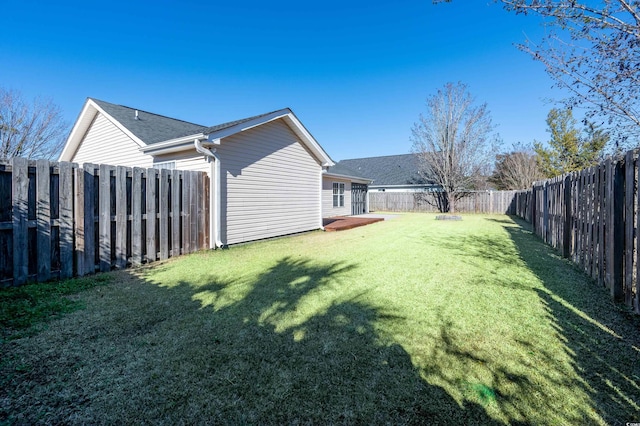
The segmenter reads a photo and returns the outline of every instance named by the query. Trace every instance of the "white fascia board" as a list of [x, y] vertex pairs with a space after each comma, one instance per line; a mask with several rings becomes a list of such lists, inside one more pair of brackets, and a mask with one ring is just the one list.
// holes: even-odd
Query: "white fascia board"
[[345, 175], [330, 173], [324, 172], [322, 177], [341, 179], [349, 180], [356, 183], [372, 184], [374, 181], [370, 179], [366, 179], [364, 178]]
[[200, 133], [198, 134], [190, 135], [162, 142], [147, 145], [140, 148], [140, 151], [149, 155], [157, 155], [182, 151], [193, 148], [194, 139], [202, 140], [206, 139], [206, 135]]
[[89, 97], [77, 119], [60, 156], [58, 161], [70, 161], [83, 139], [86, 132], [98, 113], [102, 114], [108, 120], [135, 142], [138, 146], [143, 147], [147, 145], [131, 132], [118, 121], [106, 112], [96, 103]]
[[87, 99], [80, 113], [77, 118], [60, 155], [57, 161], [71, 161], [72, 158], [88, 128], [93, 121], [97, 112], [95, 105], [90, 99]]

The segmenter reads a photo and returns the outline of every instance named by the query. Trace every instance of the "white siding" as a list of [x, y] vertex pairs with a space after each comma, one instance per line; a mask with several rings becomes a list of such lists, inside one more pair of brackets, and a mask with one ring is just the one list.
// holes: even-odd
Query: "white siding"
[[[351, 183], [349, 180], [330, 177], [323, 177], [322, 188], [322, 213], [323, 217], [329, 217], [351, 215]], [[336, 182], [345, 183], [344, 207], [333, 207], [333, 183]]]
[[79, 147], [73, 156], [72, 161], [80, 164], [87, 163], [146, 167], [150, 167], [152, 163], [152, 157], [142, 153], [138, 150], [139, 146], [127, 135], [119, 129], [103, 115], [99, 113], [88, 129]]
[[296, 136], [282, 120], [277, 120], [223, 139], [221, 145], [217, 149], [217, 153], [221, 160], [221, 185], [222, 241], [227, 244], [231, 244], [317, 229], [321, 226], [321, 196], [320, 192], [321, 167], [311, 154], [305, 149]]
[[[201, 171], [209, 173], [211, 169], [210, 164], [206, 159], [203, 154], [197, 153], [195, 149], [183, 152], [159, 155], [154, 157], [154, 163], [158, 163], [174, 161], [176, 162], [174, 169], [194, 171]], [[149, 166], [153, 168], [153, 165]]]

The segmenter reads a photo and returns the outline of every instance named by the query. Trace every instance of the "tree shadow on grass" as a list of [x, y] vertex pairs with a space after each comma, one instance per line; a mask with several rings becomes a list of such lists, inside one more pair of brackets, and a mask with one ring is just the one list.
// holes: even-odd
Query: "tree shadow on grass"
[[[432, 244], [446, 249], [463, 262], [473, 266], [476, 273], [468, 277], [469, 293], [467, 297], [475, 301], [471, 304], [475, 309], [488, 303], [494, 303], [490, 310], [478, 313], [479, 321], [488, 326], [499, 326], [501, 321], [515, 322], [516, 326], [509, 326], [505, 337], [503, 354], [497, 355], [478, 348], [471, 351], [474, 336], [456, 328], [455, 324], [444, 313], [440, 317], [441, 330], [439, 339], [442, 343], [432, 354], [432, 359], [466, 360], [457, 369], [457, 374], [435, 371], [436, 377], [445, 378], [451, 387], [459, 386], [462, 377], [481, 371], [490, 373], [483, 383], [491, 383], [501, 411], [509, 418], [533, 420], [531, 413], [548, 413], [550, 423], [591, 423], [603, 420], [611, 425], [640, 420], [640, 319], [612, 303], [607, 293], [579, 270], [532, 234], [527, 224], [518, 220], [488, 218], [487, 221], [498, 224], [509, 234], [507, 239], [493, 232], [467, 234], [452, 240], [432, 235], [424, 237]], [[513, 265], [519, 266], [527, 273], [517, 274]], [[554, 394], [541, 394], [542, 389], [553, 390]], [[443, 362], [435, 362], [436, 370]], [[537, 334], [538, 340], [529, 340]]]
[[[609, 424], [623, 424], [627, 422], [640, 421], [640, 319], [621, 306], [614, 304], [606, 291], [567, 260], [560, 257], [557, 252], [532, 235], [528, 224], [518, 219], [514, 219], [516, 224], [503, 224], [504, 228], [509, 234], [521, 258], [542, 283], [544, 287], [535, 289], [545, 307], [552, 326], [563, 341], [577, 371], [582, 379], [597, 412]], [[533, 342], [520, 342], [530, 346]]]
[[496, 424], [481, 405], [470, 402], [458, 403], [441, 387], [427, 384], [405, 350], [381, 331], [383, 322], [403, 319], [385, 306], [374, 306], [363, 293], [335, 300], [330, 287], [340, 285], [340, 277], [354, 266], [349, 264], [321, 264], [315, 260], [283, 258], [255, 279], [220, 280], [213, 270], [209, 277], [171, 280], [158, 271], [135, 275], [118, 271], [120, 284], [97, 289], [86, 299], [87, 309], [65, 318], [32, 339], [12, 342], [11, 353], [20, 356], [21, 372], [12, 364], [14, 375], [0, 393], [0, 419], [28, 423], [81, 423], [180, 424], [184, 423], [239, 424]]

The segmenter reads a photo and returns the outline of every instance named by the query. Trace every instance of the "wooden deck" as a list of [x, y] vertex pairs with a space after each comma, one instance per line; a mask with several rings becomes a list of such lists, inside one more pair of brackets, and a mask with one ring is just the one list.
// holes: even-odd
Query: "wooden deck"
[[362, 217], [345, 216], [341, 217], [323, 218], [323, 224], [325, 231], [330, 232], [351, 229], [356, 227], [363, 226], [380, 221], [384, 221], [384, 218], [368, 218]]

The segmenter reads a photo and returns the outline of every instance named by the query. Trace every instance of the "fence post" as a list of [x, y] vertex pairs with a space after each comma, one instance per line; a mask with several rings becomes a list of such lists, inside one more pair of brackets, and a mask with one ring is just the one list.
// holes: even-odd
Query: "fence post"
[[625, 189], [624, 191], [625, 179], [624, 170], [622, 161], [618, 161], [613, 166], [613, 208], [613, 216], [610, 222], [613, 226], [613, 244], [611, 248], [613, 252], [612, 277], [612, 285], [611, 290], [614, 300], [619, 301], [624, 297], [623, 287], [624, 271], [624, 201]]
[[[636, 186], [636, 196], [634, 205], [634, 209], [636, 217], [636, 238], [635, 242], [636, 246], [635, 260], [636, 264], [635, 297], [633, 303], [633, 309], [636, 314], [640, 314], [640, 213], [639, 209], [640, 203], [640, 182]], [[637, 175], [639, 180], [640, 180], [640, 156], [636, 156], [636, 160], [634, 175]]]
[[634, 216], [635, 169], [634, 152], [631, 150], [627, 152], [625, 162], [625, 229], [625, 243], [624, 278], [625, 302], [628, 307], [633, 307], [633, 263], [634, 241], [634, 229], [635, 225]]
[[13, 227], [12, 231], [13, 243], [13, 285], [17, 286], [26, 283], [28, 276], [28, 230], [27, 226], [28, 214], [28, 190], [29, 186], [28, 167], [28, 160], [21, 158], [14, 158], [11, 160], [12, 170], [12, 200], [13, 206], [12, 217]]
[[571, 255], [572, 231], [572, 203], [571, 178], [571, 174], [566, 174], [564, 180], [564, 205], [563, 248], [563, 256], [568, 259]]
[[111, 167], [103, 164], [99, 166], [99, 240], [95, 243], [99, 244], [99, 257], [100, 271], [105, 272], [111, 270], [111, 192], [110, 177]]
[[531, 194], [531, 202], [529, 203], [530, 207], [530, 215], [533, 232], [534, 235], [538, 234], [537, 233], [537, 209], [536, 211], [537, 194], [536, 185], [534, 184]]
[[50, 165], [48, 160], [41, 159], [36, 161], [36, 211], [37, 233], [37, 281], [43, 282], [50, 279], [51, 269], [51, 206], [50, 169]]
[[87, 247], [85, 241], [86, 241], [85, 218], [85, 203], [84, 199], [85, 193], [85, 187], [84, 170], [78, 167], [73, 169], [75, 185], [73, 197], [74, 203], [74, 232], [75, 236], [74, 243], [75, 273], [79, 276], [85, 276], [85, 252]]
[[59, 162], [59, 180], [60, 184], [59, 199], [59, 224], [60, 264], [60, 278], [65, 279], [73, 276], [73, 256], [74, 252], [73, 247], [74, 234], [73, 223], [74, 191], [73, 193], [73, 169], [71, 163], [65, 162]]
[[155, 261], [157, 256], [157, 250], [156, 229], [157, 217], [156, 200], [158, 188], [157, 183], [157, 176], [158, 174], [156, 169], [148, 168], [150, 169], [146, 169], [146, 233], [146, 263]]
[[96, 244], [100, 240], [96, 241], [96, 205], [99, 204], [96, 199], [97, 194], [99, 194], [99, 187], [95, 183], [95, 172], [96, 166], [90, 163], [84, 163], [82, 177], [84, 184], [83, 200], [84, 212], [84, 274], [90, 274], [95, 272], [96, 266]]
[[542, 228], [543, 226], [541, 238], [547, 243], [549, 243], [548, 233], [549, 229], [549, 210], [548, 205], [549, 181], [546, 181], [543, 188], [543, 221]]
[[142, 262], [142, 249], [143, 245], [142, 236], [142, 208], [143, 204], [142, 195], [142, 181], [144, 169], [138, 167], [134, 167], [132, 172], [131, 197], [131, 210], [132, 214], [131, 229], [131, 261], [133, 266], [139, 266]]
[[115, 224], [115, 267], [121, 269], [125, 268], [127, 264], [127, 203], [128, 199], [127, 188], [127, 167], [117, 165], [115, 175], [116, 179], [115, 188], [116, 211]]

